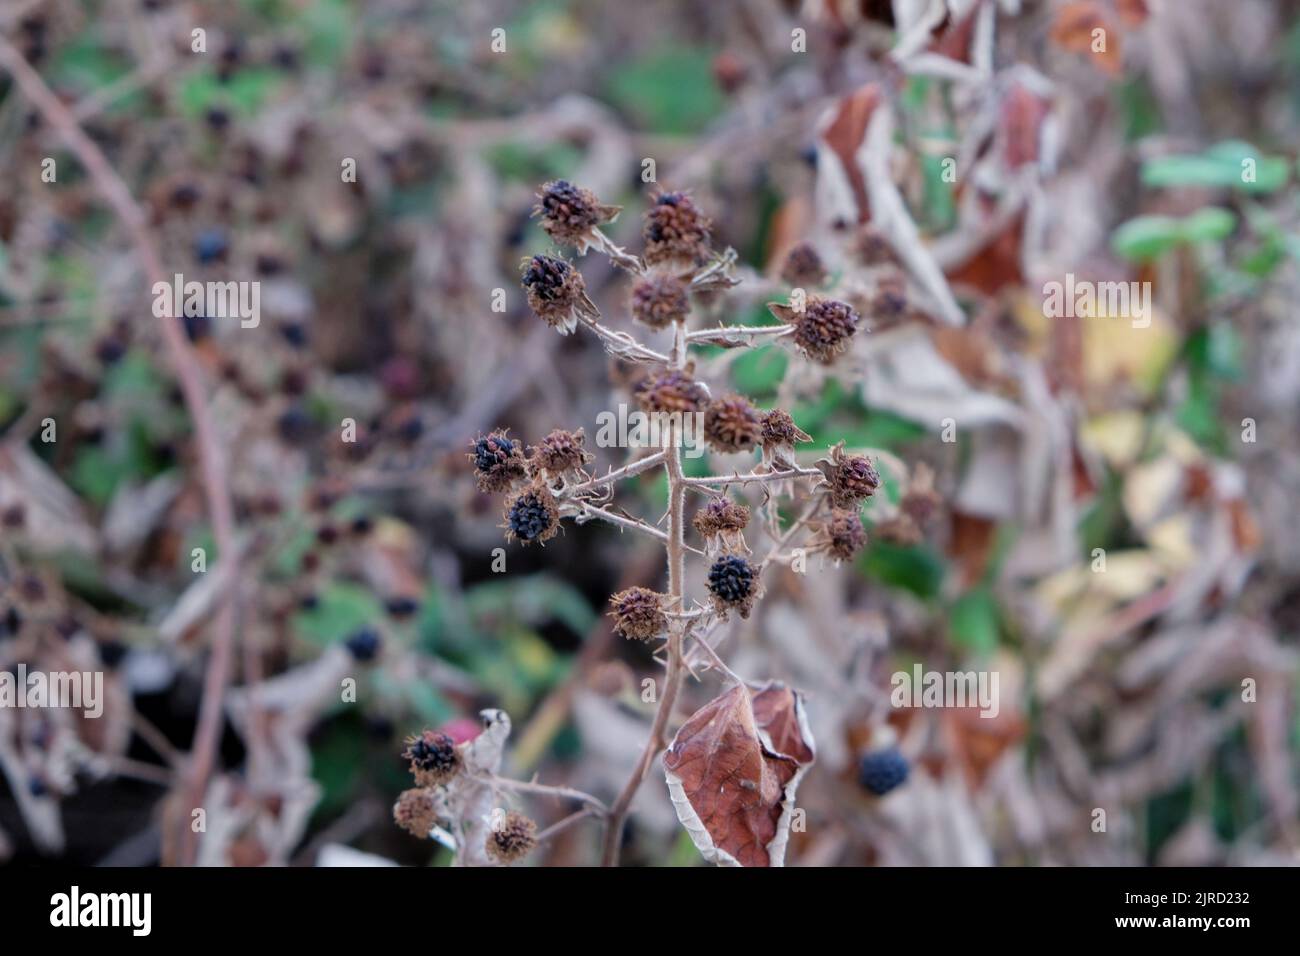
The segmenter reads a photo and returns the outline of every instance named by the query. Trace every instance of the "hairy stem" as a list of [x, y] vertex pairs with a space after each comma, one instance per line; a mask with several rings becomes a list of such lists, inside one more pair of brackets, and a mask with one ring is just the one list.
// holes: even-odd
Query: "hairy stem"
[[[607, 820], [602, 858], [602, 866], [616, 866], [619, 860], [623, 828], [629, 808], [654, 759], [664, 747], [667, 729], [682, 681], [684, 636], [691, 625], [690, 621], [670, 627], [667, 651], [667, 666], [663, 691], [646, 744], [632, 774], [610, 809]], [[668, 530], [667, 534], [668, 592], [679, 608], [684, 604], [684, 504], [686, 487], [682, 473], [680, 437], [674, 429], [670, 437], [664, 460], [669, 489]], [[674, 365], [679, 368], [685, 364], [686, 336], [683, 325], [676, 324], [672, 354]]]
[[603, 476], [597, 477], [565, 489], [566, 494], [573, 495], [597, 489], [638, 474], [660, 464], [667, 453], [661, 450], [622, 467], [609, 472]]
[[777, 482], [796, 478], [823, 477], [822, 472], [815, 468], [797, 468], [779, 471], [738, 474], [727, 476], [718, 475], [682, 479], [683, 484], [689, 487], [711, 486], [752, 483]]

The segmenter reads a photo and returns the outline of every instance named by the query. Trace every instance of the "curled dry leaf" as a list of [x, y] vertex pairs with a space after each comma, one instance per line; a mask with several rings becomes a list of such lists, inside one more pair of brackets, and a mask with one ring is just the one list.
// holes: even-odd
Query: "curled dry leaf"
[[758, 689], [738, 683], [692, 715], [677, 733], [663, 759], [669, 791], [679, 819], [706, 860], [724, 866], [783, 866], [797, 785], [816, 756], [800, 693], [774, 681]]

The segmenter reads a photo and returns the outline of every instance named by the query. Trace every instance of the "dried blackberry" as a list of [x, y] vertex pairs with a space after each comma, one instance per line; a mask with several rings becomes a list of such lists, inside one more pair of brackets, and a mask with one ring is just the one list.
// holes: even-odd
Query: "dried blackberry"
[[738, 452], [751, 449], [760, 442], [761, 426], [759, 413], [749, 401], [741, 396], [733, 393], [710, 402], [705, 412], [704, 423], [704, 434], [711, 445], [721, 452]]
[[909, 763], [896, 746], [883, 749], [869, 752], [862, 756], [859, 766], [859, 783], [874, 796], [884, 796], [905, 782], [909, 772]]
[[627, 639], [649, 641], [663, 634], [667, 629], [668, 621], [663, 608], [665, 596], [659, 593], [643, 587], [632, 587], [611, 596], [609, 615], [613, 620], [615, 633]]
[[526, 489], [509, 502], [506, 511], [507, 538], [518, 540], [525, 544], [536, 542], [543, 543], [558, 533], [559, 517], [553, 495], [541, 484]]
[[745, 558], [729, 554], [720, 556], [713, 564], [708, 573], [708, 588], [714, 599], [715, 608], [724, 616], [731, 609], [737, 610], [743, 618], [747, 618], [757, 597], [758, 577], [756, 568]]
[[461, 768], [463, 761], [461, 754], [454, 741], [449, 735], [425, 729], [420, 736], [407, 738], [407, 746], [402, 755], [409, 763], [409, 767], [419, 785], [423, 787], [439, 786], [451, 780]]
[[538, 196], [539, 201], [532, 214], [542, 216], [541, 227], [557, 243], [574, 247], [582, 254], [594, 241], [594, 230], [601, 225], [614, 221], [622, 207], [603, 205], [591, 191], [564, 180], [557, 180], [544, 184]]
[[687, 373], [679, 370], [668, 370], [656, 376], [644, 380], [635, 388], [635, 396], [643, 410], [648, 412], [671, 413], [693, 413], [703, 410], [709, 403], [708, 391]]
[[481, 435], [474, 440], [471, 451], [468, 456], [473, 463], [479, 490], [490, 493], [503, 491], [525, 478], [527, 470], [522, 444], [510, 438], [504, 430], [499, 430], [486, 435]]
[[684, 322], [689, 312], [690, 306], [686, 285], [675, 276], [663, 273], [653, 273], [637, 280], [632, 288], [631, 299], [631, 310], [633, 318], [654, 329], [664, 329], [674, 322]]
[[526, 291], [530, 308], [549, 325], [564, 334], [572, 333], [583, 319], [594, 321], [600, 316], [598, 311], [587, 295], [581, 273], [569, 262], [561, 258], [542, 255], [536, 255], [524, 261], [521, 283]]
[[526, 857], [537, 846], [535, 822], [517, 811], [510, 811], [492, 827], [487, 837], [486, 848], [488, 855], [502, 865], [510, 865]]
[[706, 259], [709, 252], [711, 222], [696, 205], [690, 196], [682, 192], [663, 192], [654, 197], [652, 205], [646, 214], [643, 235], [645, 242], [645, 260], [652, 265], [663, 263], [692, 266]]
[[426, 789], [407, 789], [401, 793], [393, 809], [394, 822], [414, 836], [421, 838], [427, 838], [432, 830], [438, 823], [433, 793]]

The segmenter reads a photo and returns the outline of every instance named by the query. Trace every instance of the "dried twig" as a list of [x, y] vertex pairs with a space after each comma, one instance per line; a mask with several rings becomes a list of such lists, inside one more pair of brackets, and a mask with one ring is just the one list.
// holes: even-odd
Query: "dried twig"
[[[13, 78], [25, 96], [59, 134], [84, 167], [101, 196], [126, 228], [149, 284], [167, 280], [159, 250], [144, 213], [99, 147], [87, 136], [70, 110], [62, 103], [22, 55], [7, 39], [0, 35], [0, 64]], [[216, 430], [209, 408], [202, 374], [178, 317], [165, 308], [160, 328], [180, 384], [183, 398], [194, 428], [199, 453], [205, 495], [216, 547], [220, 555], [234, 554], [234, 521], [232, 504]], [[186, 806], [195, 807], [201, 803], [216, 757], [225, 690], [230, 675], [234, 638], [235, 611], [228, 586], [217, 606], [212, 650], [205, 676], [203, 697], [187, 775]], [[192, 862], [197, 843], [186, 812], [182, 832], [182, 862]]]

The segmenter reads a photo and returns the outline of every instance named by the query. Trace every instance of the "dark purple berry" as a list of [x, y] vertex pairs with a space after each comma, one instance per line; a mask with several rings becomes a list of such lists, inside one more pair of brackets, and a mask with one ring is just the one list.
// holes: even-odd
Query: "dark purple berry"
[[370, 662], [378, 655], [381, 645], [381, 639], [378, 633], [372, 629], [368, 628], [356, 632], [347, 638], [345, 642], [347, 648], [357, 662]]
[[897, 747], [890, 747], [886, 749], [868, 752], [862, 756], [859, 767], [859, 782], [866, 790], [877, 796], [883, 796], [906, 781], [909, 770], [909, 764]]
[[711, 567], [708, 576], [708, 587], [711, 593], [728, 604], [741, 604], [752, 594], [754, 587], [754, 569], [745, 558], [735, 555], [723, 555]]

